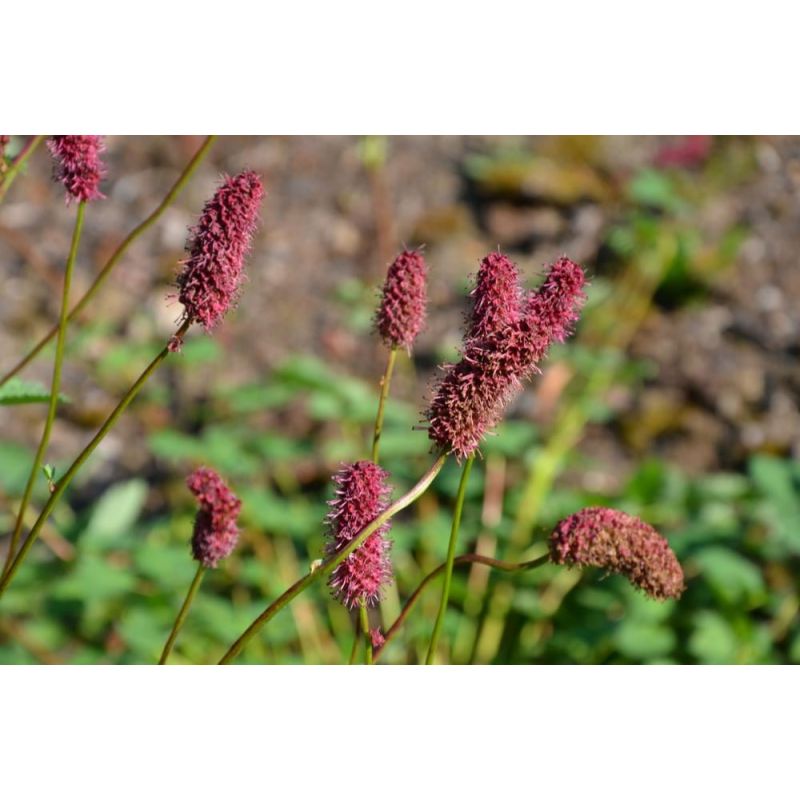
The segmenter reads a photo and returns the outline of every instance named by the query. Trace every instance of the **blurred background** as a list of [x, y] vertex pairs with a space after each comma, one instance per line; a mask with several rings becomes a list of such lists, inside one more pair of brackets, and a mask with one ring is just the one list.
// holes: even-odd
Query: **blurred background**
[[[515, 560], [541, 555], [552, 523], [588, 504], [608, 505], [639, 515], [666, 535], [685, 568], [688, 588], [679, 602], [650, 602], [617, 576], [548, 567], [512, 577], [477, 567], [457, 571], [442, 637], [442, 659], [455, 663], [800, 663], [797, 574], [800, 563], [800, 315], [800, 138], [672, 137], [222, 137], [174, 205], [127, 253], [96, 300], [69, 330], [62, 404], [47, 460], [61, 474], [173, 330], [182, 308], [170, 295], [188, 230], [223, 174], [253, 168], [263, 176], [268, 191], [241, 301], [211, 338], [193, 329], [181, 356], [169, 358], [72, 484], [2, 602], [0, 663], [154, 663], [196, 568], [188, 553], [194, 508], [184, 477], [201, 463], [217, 468], [243, 500], [241, 544], [233, 557], [207, 576], [171, 658], [177, 663], [213, 663], [262, 609], [321, 556], [330, 477], [341, 461], [367, 457], [385, 351], [370, 329], [387, 264], [401, 247], [424, 245], [430, 269], [428, 324], [411, 357], [399, 355], [380, 454], [399, 495], [430, 465], [429, 440], [418, 426], [438, 364], [456, 358], [471, 276], [487, 251], [499, 247], [518, 263], [530, 288], [537, 285], [547, 264], [565, 253], [590, 273], [589, 301], [574, 339], [556, 349], [483, 449], [470, 480], [458, 550]], [[74, 215], [51, 178], [49, 155], [41, 146], [0, 206], [0, 374], [11, 368], [55, 321]], [[202, 137], [108, 137], [106, 199], [89, 205], [71, 296], [77, 299], [126, 233], [153, 210], [201, 143]], [[354, 639], [351, 616], [318, 585], [280, 613], [239, 659], [246, 663], [343, 663]], [[421, 501], [396, 518], [392, 531], [396, 580], [372, 621], [386, 630], [422, 577], [444, 560], [459, 469], [451, 462]], [[0, 555], [4, 550], [45, 416], [44, 404], [0, 406]], [[385, 663], [417, 663], [424, 658], [439, 599], [439, 583], [429, 589], [381, 658]], [[21, 375], [49, 385], [52, 346]], [[42, 477], [27, 521], [32, 523], [48, 491]]]

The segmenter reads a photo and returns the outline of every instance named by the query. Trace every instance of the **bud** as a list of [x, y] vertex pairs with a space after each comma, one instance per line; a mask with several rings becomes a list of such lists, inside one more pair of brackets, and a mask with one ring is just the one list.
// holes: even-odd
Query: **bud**
[[402, 346], [409, 350], [424, 324], [426, 312], [427, 294], [426, 282], [427, 276], [427, 265], [421, 252], [416, 250], [403, 250], [389, 267], [383, 289], [381, 302], [375, 316], [375, 327], [387, 346], [398, 347]]
[[208, 568], [215, 568], [219, 561], [227, 557], [235, 548], [239, 535], [237, 524], [237, 518], [241, 508], [241, 502], [213, 469], [202, 467], [194, 471], [187, 479], [187, 486], [197, 499], [199, 506], [195, 521], [191, 545], [194, 558]]
[[654, 599], [662, 600], [680, 597], [685, 587], [681, 566], [666, 540], [652, 527], [640, 519], [617, 510], [599, 507], [584, 508], [558, 523], [550, 536], [550, 551], [552, 562], [559, 564], [602, 567], [609, 572], [622, 574], [634, 585]]
[[[386, 509], [391, 490], [387, 482], [388, 473], [370, 461], [360, 461], [342, 467], [333, 479], [337, 487], [335, 499], [330, 502], [331, 509], [327, 517], [329, 529], [329, 542], [326, 548], [326, 556], [333, 556], [356, 537], [363, 529]], [[391, 524], [388, 520], [368, 537], [365, 542], [336, 567], [329, 580], [329, 585], [336, 597], [349, 609], [362, 604], [374, 604], [380, 599], [383, 589], [392, 578], [392, 568], [388, 553], [391, 545], [386, 536]]]
[[106, 173], [105, 167], [100, 160], [100, 153], [104, 150], [103, 136], [86, 136], [53, 136], [48, 139], [48, 147], [55, 161], [54, 177], [63, 184], [67, 191], [67, 203], [74, 199], [80, 202], [105, 198], [99, 190], [99, 183]]
[[581, 268], [564, 257], [554, 264], [540, 289], [530, 294], [520, 318], [480, 338], [467, 338], [460, 363], [448, 366], [426, 414], [429, 438], [443, 451], [454, 453], [459, 460], [471, 456], [488, 431], [501, 420], [507, 406], [522, 388], [523, 380], [534, 375], [553, 341], [562, 341], [570, 332], [584, 298], [582, 290], [585, 279]]
[[235, 301], [243, 278], [244, 259], [250, 248], [264, 191], [260, 178], [255, 172], [246, 171], [232, 178], [227, 178], [204, 208], [197, 225], [192, 229], [187, 248], [189, 254], [177, 279], [178, 297], [184, 308], [182, 319], [200, 323], [208, 332], [218, 323]]

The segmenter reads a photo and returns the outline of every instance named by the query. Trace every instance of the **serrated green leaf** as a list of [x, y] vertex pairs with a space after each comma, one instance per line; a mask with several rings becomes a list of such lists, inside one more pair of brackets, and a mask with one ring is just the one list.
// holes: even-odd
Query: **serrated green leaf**
[[[12, 378], [0, 388], [0, 405], [12, 405], [34, 403], [47, 403], [50, 399], [50, 390], [38, 382], [27, 381], [16, 378]], [[59, 402], [65, 403], [70, 401], [66, 395], [59, 393]]]

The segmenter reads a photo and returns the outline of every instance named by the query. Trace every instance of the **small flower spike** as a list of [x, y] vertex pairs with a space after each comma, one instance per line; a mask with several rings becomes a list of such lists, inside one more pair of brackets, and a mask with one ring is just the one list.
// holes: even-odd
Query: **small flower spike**
[[421, 252], [417, 250], [403, 250], [389, 267], [382, 293], [381, 302], [375, 316], [375, 327], [383, 340], [389, 347], [403, 347], [409, 350], [423, 326], [425, 321], [427, 298], [427, 265]]
[[522, 315], [523, 293], [520, 274], [516, 264], [501, 252], [491, 252], [481, 262], [471, 294], [473, 302], [468, 318], [467, 341], [481, 339], [503, 330], [506, 326], [518, 321]]
[[199, 506], [195, 521], [191, 545], [194, 558], [208, 568], [215, 568], [219, 561], [230, 555], [237, 543], [239, 535], [237, 520], [241, 507], [241, 502], [213, 469], [203, 467], [194, 471], [187, 479], [187, 486], [197, 499]]
[[105, 167], [99, 157], [104, 148], [103, 136], [83, 136], [53, 136], [48, 139], [48, 147], [55, 161], [54, 178], [63, 184], [67, 192], [67, 204], [72, 200], [82, 202], [105, 198], [99, 190], [99, 183], [106, 173]]
[[599, 507], [584, 508], [558, 523], [550, 536], [550, 551], [552, 562], [559, 564], [600, 567], [610, 572], [622, 574], [634, 585], [656, 600], [680, 597], [685, 587], [683, 571], [667, 540], [649, 525], [640, 519], [617, 510]]
[[[335, 499], [330, 502], [331, 509], [327, 517], [329, 542], [326, 548], [326, 556], [330, 557], [348, 544], [367, 525], [386, 509], [391, 489], [387, 482], [389, 474], [371, 461], [359, 461], [342, 467], [333, 479], [337, 487]], [[389, 555], [390, 543], [386, 536], [391, 524], [387, 522], [368, 537], [365, 542], [336, 567], [328, 582], [334, 594], [349, 610], [362, 604], [373, 605], [380, 600], [383, 590], [393, 577]]]
[[208, 331], [218, 324], [235, 301], [243, 278], [244, 260], [250, 248], [264, 191], [261, 180], [255, 172], [246, 171], [226, 180], [206, 204], [197, 224], [192, 230], [187, 246], [188, 256], [177, 279], [178, 298], [184, 307], [183, 321], [199, 322]]

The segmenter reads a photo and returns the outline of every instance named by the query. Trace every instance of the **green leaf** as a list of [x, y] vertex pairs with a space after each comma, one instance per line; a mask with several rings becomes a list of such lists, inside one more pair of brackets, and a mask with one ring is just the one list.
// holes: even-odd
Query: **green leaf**
[[688, 646], [691, 653], [699, 662], [709, 664], [730, 664], [736, 662], [737, 649], [737, 638], [734, 631], [730, 625], [722, 616], [712, 611], [699, 611], [695, 617], [694, 622], [694, 630], [690, 637]]
[[130, 573], [129, 569], [113, 567], [105, 561], [92, 555], [82, 555], [75, 568], [71, 573], [56, 583], [52, 595], [55, 599], [66, 600], [82, 600], [88, 604], [95, 604], [100, 601], [121, 598], [135, 587], [135, 579]]
[[761, 573], [758, 567], [734, 551], [720, 546], [712, 546], [702, 550], [694, 556], [694, 561], [700, 567], [700, 572], [715, 592], [726, 602], [733, 603], [744, 601], [751, 605], [763, 602], [766, 598], [766, 587]]
[[669, 628], [648, 623], [644, 623], [633, 620], [626, 620], [617, 629], [614, 636], [614, 640], [617, 648], [623, 655], [635, 660], [645, 660], [669, 654], [675, 646], [676, 640], [675, 634]]
[[[50, 390], [43, 385], [37, 382], [26, 381], [16, 378], [12, 378], [0, 388], [0, 405], [12, 405], [32, 403], [45, 403], [50, 401]], [[69, 402], [69, 397], [59, 393], [59, 402]]]
[[148, 489], [146, 482], [140, 479], [135, 479], [113, 486], [106, 491], [95, 505], [80, 541], [82, 546], [107, 546], [113, 544], [120, 538], [129, 532], [139, 517], [145, 501]]

